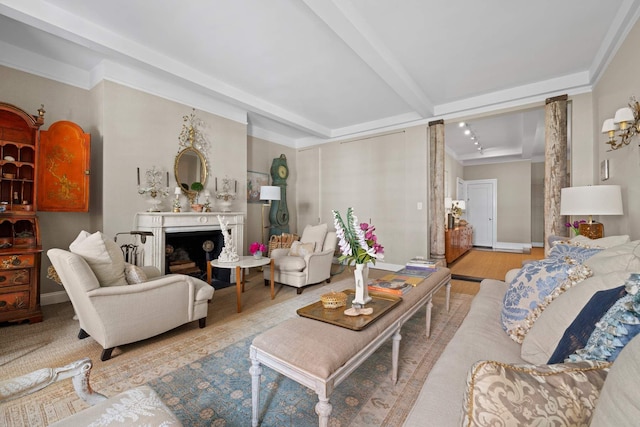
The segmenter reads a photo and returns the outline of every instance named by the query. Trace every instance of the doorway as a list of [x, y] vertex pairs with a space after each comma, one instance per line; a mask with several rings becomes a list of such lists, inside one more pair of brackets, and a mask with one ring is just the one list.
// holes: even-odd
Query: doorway
[[497, 231], [497, 179], [485, 179], [480, 180], [465, 181], [464, 185], [466, 197], [466, 216], [467, 220], [473, 227], [473, 246], [478, 247], [494, 248]]

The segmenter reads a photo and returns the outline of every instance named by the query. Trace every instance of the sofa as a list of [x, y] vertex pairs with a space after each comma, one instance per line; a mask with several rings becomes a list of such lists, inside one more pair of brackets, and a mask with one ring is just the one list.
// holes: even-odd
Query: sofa
[[[508, 272], [504, 281], [485, 279], [471, 305], [468, 315], [431, 370], [404, 424], [408, 427], [429, 426], [465, 426], [574, 425], [615, 426], [638, 425], [640, 418], [640, 401], [636, 398], [640, 389], [640, 339], [634, 336], [640, 329], [640, 315], [632, 311], [640, 308], [640, 277], [631, 274], [640, 272], [640, 241], [629, 241], [628, 236], [617, 236], [591, 241], [580, 236], [579, 238], [557, 242], [547, 258], [531, 264], [549, 265], [553, 253], [572, 265], [571, 272], [582, 269], [589, 272], [577, 279], [570, 274], [565, 279], [536, 276], [528, 265]], [[519, 327], [505, 331], [505, 325], [508, 321], [508, 310], [514, 290], [523, 283], [530, 287], [543, 282], [556, 287], [536, 304], [526, 303], [530, 311]], [[595, 357], [602, 348], [598, 330], [609, 331], [621, 312], [633, 318], [622, 330], [624, 335], [605, 342], [610, 346], [616, 345], [617, 358]], [[637, 306], [630, 305], [629, 298], [637, 302]]]

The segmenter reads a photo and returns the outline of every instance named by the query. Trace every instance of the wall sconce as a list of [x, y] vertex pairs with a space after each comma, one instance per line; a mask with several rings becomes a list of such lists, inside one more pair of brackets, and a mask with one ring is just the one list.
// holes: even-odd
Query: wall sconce
[[[609, 139], [606, 143], [610, 145], [611, 149], [615, 150], [630, 143], [630, 139], [640, 133], [640, 104], [635, 97], [631, 97], [630, 102], [628, 107], [618, 109], [613, 119], [606, 119], [603, 124], [602, 133], [608, 134]], [[616, 138], [616, 131], [619, 131], [619, 142]]]

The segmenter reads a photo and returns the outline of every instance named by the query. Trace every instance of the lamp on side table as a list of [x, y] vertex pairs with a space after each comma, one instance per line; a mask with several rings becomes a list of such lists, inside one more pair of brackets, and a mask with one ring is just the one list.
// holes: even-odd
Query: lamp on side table
[[561, 205], [560, 214], [573, 216], [578, 215], [588, 215], [588, 222], [580, 224], [579, 229], [580, 234], [591, 239], [596, 239], [604, 236], [604, 227], [602, 223], [592, 221], [592, 215], [622, 215], [623, 211], [620, 185], [596, 185], [590, 186], [569, 187], [561, 189]]

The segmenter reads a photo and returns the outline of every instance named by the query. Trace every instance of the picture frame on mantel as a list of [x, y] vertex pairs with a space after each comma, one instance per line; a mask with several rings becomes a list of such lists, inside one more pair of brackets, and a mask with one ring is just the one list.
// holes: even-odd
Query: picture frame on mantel
[[247, 171], [247, 203], [261, 203], [260, 196], [260, 190], [262, 186], [269, 185], [269, 175], [266, 173], [251, 171]]

